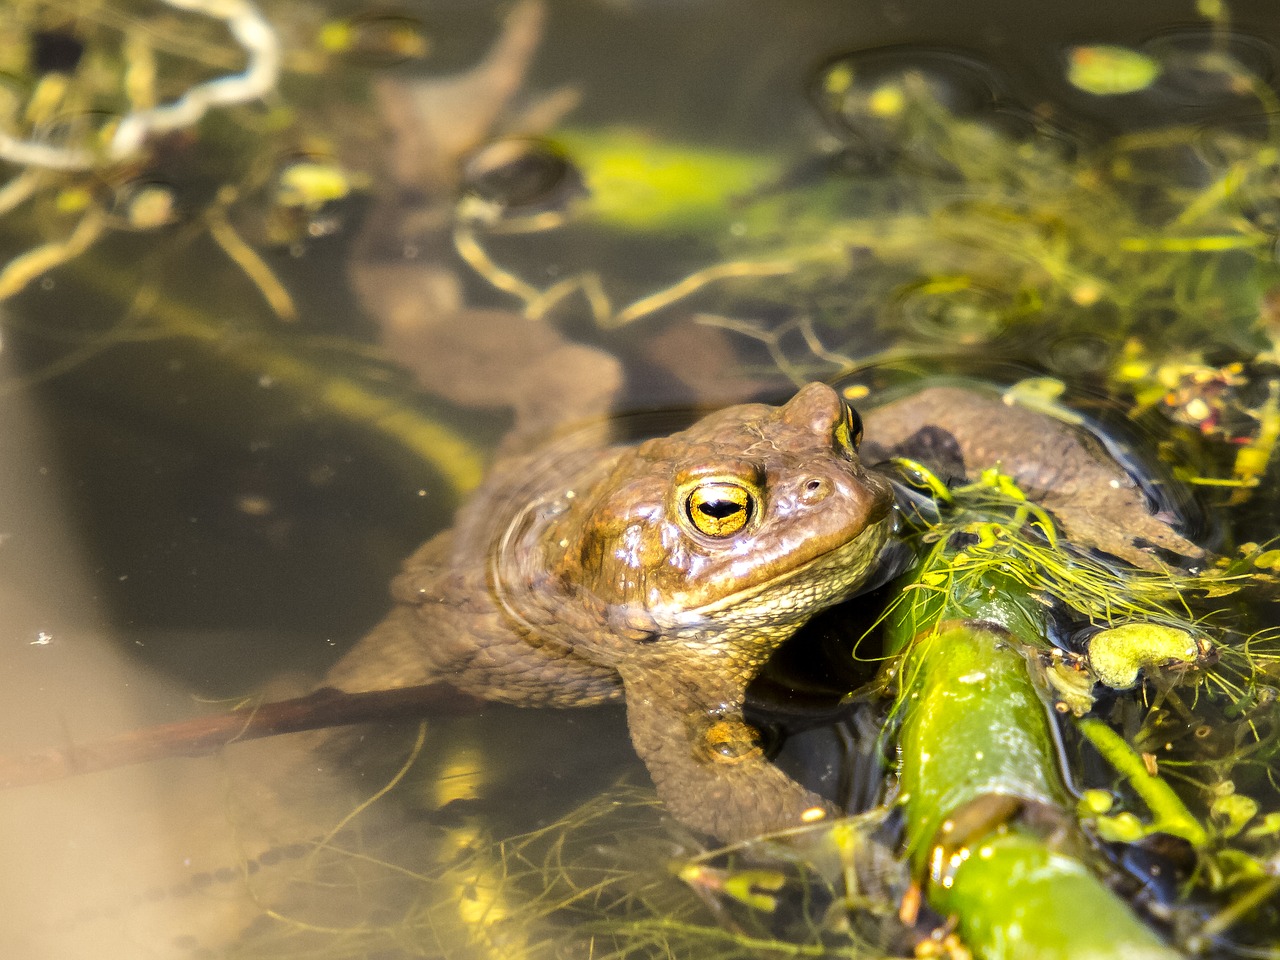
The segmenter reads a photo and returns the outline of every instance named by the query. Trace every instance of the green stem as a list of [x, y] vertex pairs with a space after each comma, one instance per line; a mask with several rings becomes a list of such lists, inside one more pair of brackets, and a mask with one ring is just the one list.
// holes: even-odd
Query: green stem
[[993, 796], [1003, 796], [1042, 805], [1063, 806], [1064, 789], [1058, 774], [1058, 761], [1043, 705], [1026, 671], [1021, 653], [1009, 647], [1007, 635], [963, 621], [954, 621], [916, 639], [902, 664], [903, 686], [899, 701], [902, 711], [900, 785], [907, 814], [908, 846], [917, 867], [923, 866], [944, 822], [971, 804]]
[[990, 960], [1169, 960], [1179, 957], [1136, 919], [1123, 902], [1108, 890], [1080, 860], [1055, 851], [1042, 839], [1016, 829], [993, 836], [972, 848], [972, 855], [952, 874], [950, 887], [935, 890], [930, 900], [936, 908], [959, 917], [961, 937], [976, 956]]
[[1047, 710], [1030, 677], [1022, 650], [1033, 641], [1041, 643], [1044, 624], [1025, 586], [992, 572], [972, 580], [951, 578], [939, 592], [937, 573], [946, 571], [951, 552], [941, 547], [913, 575], [917, 584], [932, 581], [936, 588], [909, 591], [888, 623], [888, 648], [903, 651], [897, 708], [901, 721], [898, 746], [908, 849], [918, 870], [930, 868], [925, 893], [933, 909], [956, 918], [958, 934], [979, 960], [1134, 960], [1174, 960], [1177, 956], [1070, 850], [1076, 844], [1042, 837], [1013, 816], [1019, 805], [1034, 809], [1062, 828], [1074, 823], [1067, 810], [1053, 731]]
[[1194, 846], [1202, 846], [1208, 842], [1208, 834], [1166, 782], [1148, 771], [1141, 757], [1128, 742], [1099, 719], [1086, 718], [1079, 721], [1078, 728], [1103, 757], [1127, 782], [1153, 814], [1155, 830], [1183, 838]]

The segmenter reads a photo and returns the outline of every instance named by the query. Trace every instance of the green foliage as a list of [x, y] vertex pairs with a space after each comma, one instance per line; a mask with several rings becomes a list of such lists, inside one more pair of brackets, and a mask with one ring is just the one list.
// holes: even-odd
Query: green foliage
[[[1252, 544], [1244, 556], [1197, 573], [1133, 570], [1103, 562], [1058, 538], [1051, 520], [999, 474], [988, 471], [978, 483], [943, 493], [937, 517], [916, 519], [922, 566], [908, 575], [886, 618], [890, 648], [905, 652], [892, 669], [898, 689], [896, 738], [909, 844], [918, 864], [929, 864], [936, 904], [959, 911], [962, 934], [983, 955], [998, 956], [1001, 924], [1018, 925], [1022, 935], [1057, 943], [1056, 920], [1023, 910], [1026, 900], [995, 895], [1008, 876], [992, 865], [1008, 813], [986, 820], [966, 813], [1000, 795], [1067, 815], [1042, 699], [1049, 699], [1062, 715], [1091, 713], [1076, 722], [1075, 729], [1115, 774], [1083, 793], [1074, 813], [1086, 835], [1110, 844], [1136, 844], [1155, 836], [1174, 836], [1188, 843], [1194, 863], [1173, 910], [1186, 912], [1185, 943], [1203, 942], [1204, 932], [1191, 919], [1206, 900], [1223, 906], [1205, 926], [1219, 932], [1251, 916], [1245, 935], [1266, 937], [1274, 918], [1257, 907], [1277, 847], [1271, 826], [1280, 798], [1271, 763], [1280, 748], [1280, 729], [1275, 726], [1274, 640], [1270, 632], [1246, 636], [1230, 628], [1224, 598], [1270, 589], [1270, 576], [1248, 562], [1268, 553]], [[1013, 818], [1029, 857], [1072, 862]], [[1090, 686], [1130, 687], [1141, 675], [1140, 698], [1107, 699], [1095, 709]], [[1073, 641], [1049, 643], [1049, 616], [1078, 623]], [[1190, 743], [1165, 742], [1159, 760], [1149, 743], [1164, 730], [1190, 731]], [[940, 493], [936, 480], [911, 463], [908, 474], [921, 489]], [[1089, 911], [1100, 918], [1120, 916], [1104, 896]], [[1061, 876], [1068, 887], [1084, 876], [1078, 862]], [[1068, 677], [1078, 678], [1070, 698], [1063, 693]], [[981, 879], [960, 880], [966, 868]], [[1036, 933], [1035, 915], [1049, 925]], [[971, 821], [968, 834], [952, 824]], [[1065, 891], [1045, 895], [1061, 903]]]

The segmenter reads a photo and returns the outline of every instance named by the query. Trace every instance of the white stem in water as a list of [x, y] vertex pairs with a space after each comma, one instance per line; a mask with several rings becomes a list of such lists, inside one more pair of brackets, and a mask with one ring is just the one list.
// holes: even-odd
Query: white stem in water
[[250, 0], [162, 0], [171, 7], [197, 12], [224, 21], [231, 34], [248, 55], [248, 61], [242, 73], [221, 76], [196, 85], [174, 101], [129, 113], [120, 120], [105, 149], [96, 151], [23, 140], [0, 131], [0, 159], [23, 166], [65, 171], [86, 170], [123, 161], [135, 156], [150, 137], [196, 124], [210, 108], [251, 101], [263, 96], [275, 87], [279, 75], [281, 58], [279, 40], [268, 22]]

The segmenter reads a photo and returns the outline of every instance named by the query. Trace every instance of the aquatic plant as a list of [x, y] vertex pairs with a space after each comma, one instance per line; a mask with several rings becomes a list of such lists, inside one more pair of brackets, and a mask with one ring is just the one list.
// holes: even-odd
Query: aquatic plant
[[[1182, 722], [1275, 695], [1266, 653], [1241, 640], [1238, 609], [1223, 608], [1224, 597], [1266, 587], [1240, 561], [1225, 561], [1200, 573], [1124, 569], [1082, 552], [1056, 537], [1053, 523], [993, 472], [975, 485], [947, 494], [947, 513], [920, 527], [927, 558], [889, 610], [888, 647], [905, 655], [890, 668], [897, 682], [898, 745], [908, 847], [918, 863], [930, 867], [926, 884], [939, 908], [959, 913], [962, 937], [982, 955], [997, 955], [1003, 924], [1017, 925], [1029, 944], [1036, 936], [1035, 917], [1045, 920], [1046, 949], [1094, 951], [1041, 912], [1012, 908], [995, 892], [1005, 880], [1038, 869], [1018, 865], [1018, 856], [1060, 865], [1074, 897], [1099, 897], [1089, 915], [1111, 917], [1152, 951], [1155, 943], [1127, 926], [1123, 913], [1086, 879], [1099, 853], [1089, 851], [1069, 813], [1069, 795], [1059, 777], [1056, 738], [1063, 734], [1074, 749], [1094, 749], [1107, 766], [1089, 773], [1075, 760], [1066, 764], [1083, 797], [1077, 809], [1087, 836], [1106, 845], [1140, 844], [1144, 838], [1174, 838], [1185, 847], [1182, 880], [1143, 903], [1173, 929], [1175, 945], [1200, 949], [1258, 906], [1260, 891], [1272, 889], [1264, 815], [1280, 805], [1275, 784], [1193, 781], [1166, 758], [1149, 749], [1149, 725], [1175, 702], [1183, 708]], [[1235, 729], [1236, 760], [1275, 738], [1274, 731]], [[1066, 723], [1062, 734], [1051, 733], [1040, 698], [1049, 700]], [[1251, 936], [1272, 937], [1276, 918], [1257, 912]], [[1140, 700], [1112, 692], [1132, 685], [1137, 668], [1145, 673]], [[1205, 901], [1227, 904], [1211, 920], [1198, 915]], [[1178, 870], [1177, 855], [1150, 868], [1157, 873]], [[1011, 845], [1011, 862], [995, 867], [1004, 844]], [[1222, 662], [1234, 662], [1234, 682], [1223, 679]], [[1103, 942], [1122, 943], [1128, 934], [1111, 931]], [[1249, 822], [1263, 829], [1238, 841]], [[1088, 941], [1097, 927], [1075, 933]]]

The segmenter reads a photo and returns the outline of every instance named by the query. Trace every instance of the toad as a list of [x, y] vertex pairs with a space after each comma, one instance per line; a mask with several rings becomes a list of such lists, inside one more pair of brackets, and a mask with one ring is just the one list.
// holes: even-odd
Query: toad
[[393, 586], [395, 608], [333, 668], [326, 682], [348, 693], [445, 681], [480, 698], [527, 706], [570, 707], [624, 698], [633, 742], [670, 814], [689, 826], [728, 841], [819, 820], [836, 813], [831, 804], [771, 765], [743, 711], [746, 688], [779, 645], [817, 612], [854, 595], [875, 576], [893, 532], [893, 497], [888, 480], [869, 465], [896, 454], [914, 455], [955, 476], [996, 464], [1056, 516], [1065, 535], [1139, 565], [1152, 565], [1154, 547], [1192, 557], [1200, 552], [1149, 510], [1135, 482], [1090, 437], [1062, 422], [966, 389], [934, 386], [868, 413], [866, 445], [860, 418], [831, 387], [812, 382], [779, 408], [755, 403], [724, 408], [680, 432], [632, 445], [610, 445], [594, 434], [578, 433], [535, 452], [503, 458], [449, 529], [411, 555]]

